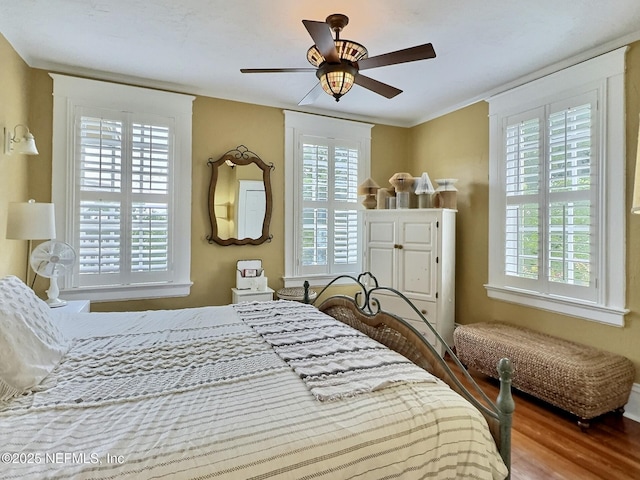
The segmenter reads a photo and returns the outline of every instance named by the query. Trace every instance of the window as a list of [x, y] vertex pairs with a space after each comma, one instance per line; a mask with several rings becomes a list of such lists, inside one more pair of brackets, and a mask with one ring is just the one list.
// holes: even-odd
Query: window
[[285, 157], [286, 179], [285, 222], [285, 286], [300, 285], [306, 278], [315, 282], [325, 282], [340, 274], [358, 274], [361, 270], [361, 241], [362, 233], [358, 215], [359, 205], [357, 191], [358, 184], [370, 175], [370, 133], [371, 125], [286, 111], [285, 116]]
[[625, 272], [624, 263], [625, 212], [624, 193], [624, 48], [556, 73], [489, 99], [491, 128], [490, 147], [490, 255], [488, 295], [495, 298], [616, 325], [623, 325]]
[[53, 196], [56, 207], [58, 239], [68, 242], [76, 249], [77, 261], [72, 273], [64, 277], [63, 291], [67, 298], [89, 298], [93, 300], [127, 299], [185, 295], [189, 294], [189, 237], [175, 232], [190, 231], [191, 107], [193, 97], [56, 75], [51, 75], [54, 79], [54, 123]]

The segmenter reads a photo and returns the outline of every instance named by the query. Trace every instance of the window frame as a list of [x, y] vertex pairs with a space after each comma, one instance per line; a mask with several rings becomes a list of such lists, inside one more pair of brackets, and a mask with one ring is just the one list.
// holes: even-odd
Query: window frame
[[151, 274], [147, 280], [127, 284], [123, 283], [90, 285], [79, 285], [77, 261], [72, 274], [66, 275], [60, 279], [61, 294], [68, 299], [89, 299], [93, 301], [110, 301], [185, 296], [190, 294], [190, 236], [177, 233], [191, 231], [191, 195], [183, 192], [191, 192], [191, 160], [192, 110], [193, 96], [50, 73], [54, 84], [52, 172], [52, 200], [55, 204], [57, 239], [75, 246], [76, 231], [75, 212], [78, 195], [76, 187], [76, 153], [74, 143], [76, 132], [76, 117], [82, 109], [110, 111], [136, 119], [153, 118], [166, 118], [172, 125], [172, 178], [168, 196], [170, 222], [169, 243], [171, 250], [169, 265], [169, 279], [165, 273], [155, 279]]
[[[625, 308], [626, 271], [625, 264], [625, 177], [626, 163], [625, 148], [624, 69], [626, 46], [489, 98], [490, 152], [489, 195], [489, 279], [485, 287], [490, 298], [542, 309], [616, 326], [624, 326], [624, 316], [629, 310]], [[506, 182], [504, 168], [504, 130], [506, 118], [549, 106], [570, 98], [596, 91], [597, 110], [594, 131], [597, 165], [596, 209], [597, 241], [595, 291], [593, 298], [588, 300], [557, 294], [543, 293], [510, 281], [504, 273]]]
[[362, 206], [360, 202], [356, 202], [358, 213], [358, 261], [352, 271], [337, 271], [333, 273], [305, 273], [301, 264], [302, 248], [300, 236], [295, 233], [302, 231], [302, 153], [301, 142], [303, 137], [313, 137], [325, 139], [332, 143], [342, 141], [351, 146], [358, 145], [358, 185], [370, 176], [370, 157], [371, 129], [374, 125], [370, 124], [285, 110], [285, 274], [283, 278], [285, 287], [301, 286], [306, 279], [316, 285], [323, 285], [341, 274], [359, 274], [362, 269], [362, 245], [364, 232], [362, 228], [361, 215]]

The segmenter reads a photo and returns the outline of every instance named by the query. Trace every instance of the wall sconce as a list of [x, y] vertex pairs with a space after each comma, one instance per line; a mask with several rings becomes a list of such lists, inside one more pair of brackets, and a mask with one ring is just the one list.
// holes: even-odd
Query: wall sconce
[[358, 195], [365, 195], [365, 198], [362, 203], [366, 209], [373, 209], [377, 206], [376, 193], [380, 188], [375, 181], [368, 177], [363, 183], [358, 186]]
[[[13, 153], [28, 155], [38, 155], [38, 150], [37, 150], [34, 137], [29, 130], [28, 127], [22, 124], [19, 124], [14, 127], [13, 136], [5, 127], [4, 132], [5, 136], [4, 153], [10, 155]], [[26, 131], [23, 136], [18, 136], [17, 131], [20, 126]]]

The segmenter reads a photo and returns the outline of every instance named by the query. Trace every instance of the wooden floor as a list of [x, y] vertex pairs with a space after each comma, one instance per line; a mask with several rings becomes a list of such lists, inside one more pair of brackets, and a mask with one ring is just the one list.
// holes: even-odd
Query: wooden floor
[[[574, 480], [640, 480], [640, 423], [634, 421], [615, 413], [607, 414], [593, 420], [590, 427], [586, 432], [582, 432], [576, 423], [576, 418], [528, 395], [514, 391], [516, 406], [514, 417], [512, 435], [512, 479], [517, 480], [561, 479]], [[476, 381], [488, 394], [490, 398], [495, 399], [498, 392], [498, 382], [471, 370], [470, 372]]]

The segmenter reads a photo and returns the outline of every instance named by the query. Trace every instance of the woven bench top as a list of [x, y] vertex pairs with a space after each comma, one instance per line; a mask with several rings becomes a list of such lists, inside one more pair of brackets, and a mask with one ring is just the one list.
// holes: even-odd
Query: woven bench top
[[515, 348], [532, 355], [542, 355], [550, 361], [555, 359], [566, 365], [572, 364], [582, 369], [593, 367], [597, 369], [604, 368], [603, 361], [622, 361], [627, 360], [625, 357], [590, 346], [570, 341], [522, 327], [495, 322], [465, 325], [461, 327], [466, 335], [477, 336], [484, 341], [492, 341], [511, 348]]
[[492, 377], [497, 378], [495, 366], [499, 359], [505, 357], [510, 359], [514, 367], [513, 386], [577, 415], [584, 419], [589, 419], [606, 412], [622, 407], [628, 400], [635, 375], [634, 364], [626, 357], [589, 346], [555, 337], [526, 328], [496, 322], [462, 325], [454, 330], [454, 339], [458, 356], [464, 364]]

